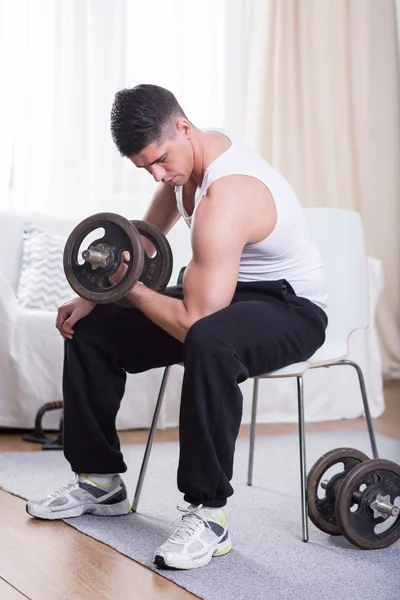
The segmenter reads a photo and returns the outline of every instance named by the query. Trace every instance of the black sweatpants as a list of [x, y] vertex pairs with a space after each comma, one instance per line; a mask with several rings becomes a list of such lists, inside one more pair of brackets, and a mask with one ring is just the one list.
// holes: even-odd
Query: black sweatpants
[[[191, 327], [183, 344], [158, 327], [137, 309], [120, 307], [114, 304], [99, 305], [85, 318], [76, 324], [74, 338], [66, 341], [63, 380], [64, 408], [64, 454], [74, 472], [122, 473], [126, 470], [116, 429], [116, 418], [125, 389], [126, 373], [137, 373], [182, 362], [184, 369], [179, 421], [180, 455], [178, 469], [178, 487], [187, 502], [216, 507], [224, 506], [233, 492], [231, 484], [235, 445], [242, 417], [242, 395], [238, 384], [250, 377], [272, 371], [308, 358], [324, 343], [327, 320], [325, 312], [310, 301], [297, 296], [285, 280], [270, 282], [239, 283], [230, 306], [198, 321]], [[164, 294], [182, 299], [182, 286], [167, 288]]]

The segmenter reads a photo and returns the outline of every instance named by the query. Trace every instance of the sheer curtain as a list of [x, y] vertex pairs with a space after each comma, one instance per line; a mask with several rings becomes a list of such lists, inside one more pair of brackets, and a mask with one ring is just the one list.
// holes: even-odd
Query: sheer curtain
[[377, 318], [386, 376], [400, 378], [400, 124], [399, 49], [396, 25], [400, 23], [399, 0], [176, 0], [0, 0], [0, 207], [81, 216], [107, 209], [135, 218], [141, 218], [155, 185], [150, 176], [119, 156], [110, 138], [109, 113], [116, 90], [140, 82], [158, 83], [174, 91], [189, 117], [200, 126], [227, 126], [243, 133], [262, 155], [287, 176], [305, 206], [340, 206], [360, 210], [364, 220], [369, 254], [382, 260], [385, 274], [385, 290], [380, 301]]
[[[386, 377], [400, 378], [400, 102], [399, 35], [396, 25], [396, 0], [236, 0], [232, 0], [228, 36], [228, 57], [232, 56], [230, 71], [235, 70], [236, 78], [229, 78], [229, 98], [236, 99], [236, 110], [232, 106], [229, 115], [229, 126], [238, 128], [269, 162], [286, 175], [296, 190], [304, 206], [336, 206], [358, 210], [363, 217], [369, 255], [381, 259], [384, 271], [385, 287], [377, 311], [377, 326], [380, 339]], [[240, 31], [244, 34], [238, 45], [237, 38]]]
[[204, 0], [194, 3], [183, 0], [153, 0], [146, 2], [133, 0], [0, 0], [0, 78], [2, 90], [0, 98], [0, 206], [24, 210], [28, 209], [55, 214], [89, 214], [103, 210], [113, 210], [136, 218], [142, 215], [155, 185], [148, 173], [140, 171], [117, 153], [110, 136], [109, 114], [115, 92], [120, 88], [143, 82], [155, 83], [167, 87], [176, 94], [189, 118], [201, 126], [221, 125], [225, 98], [225, 0]]

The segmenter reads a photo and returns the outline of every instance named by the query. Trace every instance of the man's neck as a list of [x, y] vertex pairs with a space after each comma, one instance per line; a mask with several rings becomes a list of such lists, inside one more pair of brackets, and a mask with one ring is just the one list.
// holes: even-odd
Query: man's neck
[[208, 165], [205, 164], [205, 159], [206, 151], [205, 147], [208, 141], [204, 139], [205, 134], [201, 130], [197, 130], [193, 142], [194, 165], [192, 173], [191, 178], [195, 183], [197, 187], [201, 187], [205, 171]]
[[219, 132], [211, 131], [204, 132], [197, 129], [195, 138], [193, 139], [194, 167], [192, 173], [192, 178], [195, 182], [197, 187], [201, 187], [205, 172], [209, 165], [228, 149], [231, 144], [230, 140], [225, 136]]

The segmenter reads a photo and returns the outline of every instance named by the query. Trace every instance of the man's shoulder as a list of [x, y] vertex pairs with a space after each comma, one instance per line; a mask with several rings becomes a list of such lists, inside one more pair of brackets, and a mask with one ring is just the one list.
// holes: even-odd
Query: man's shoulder
[[243, 223], [247, 220], [247, 216], [249, 209], [248, 203], [243, 202], [243, 198], [247, 196], [249, 191], [249, 184], [241, 184], [237, 175], [229, 175], [217, 180], [210, 185], [205, 195], [200, 198], [195, 207], [193, 215], [192, 228], [208, 226], [211, 222], [216, 223], [227, 221], [234, 222], [238, 221]]
[[232, 200], [236, 198], [243, 201], [244, 195], [253, 194], [258, 194], [259, 192], [268, 193], [268, 189], [262, 179], [255, 174], [251, 174], [247, 172], [242, 174], [238, 173], [226, 174], [216, 179], [209, 185], [206, 195], [210, 197], [221, 197], [221, 195], [228, 197]]

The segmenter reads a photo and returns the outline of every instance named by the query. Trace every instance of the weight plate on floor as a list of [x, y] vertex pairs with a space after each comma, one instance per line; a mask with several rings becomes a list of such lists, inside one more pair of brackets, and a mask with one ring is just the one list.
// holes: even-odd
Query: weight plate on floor
[[400, 515], [392, 516], [381, 513], [371, 506], [377, 500], [381, 500], [388, 506], [400, 507], [400, 465], [385, 459], [371, 459], [356, 466], [346, 477], [343, 481], [336, 498], [336, 518], [344, 536], [354, 545], [363, 549], [381, 549], [389, 546], [400, 538]]
[[173, 257], [170, 245], [166, 237], [153, 225], [147, 222], [138, 220], [130, 221], [138, 231], [140, 235], [148, 239], [154, 246], [156, 250], [156, 254], [150, 257], [145, 251], [143, 269], [141, 274], [139, 280], [148, 287], [158, 292], [164, 291], [171, 277], [173, 266]]
[[[93, 215], [85, 219], [75, 227], [68, 238], [65, 246], [63, 259], [66, 278], [74, 291], [83, 298], [94, 301], [100, 304], [115, 302], [124, 297], [134, 284], [138, 281], [143, 269], [144, 259], [144, 252], [138, 231], [129, 220], [114, 213], [103, 212]], [[93, 264], [82, 258], [82, 254], [78, 255], [82, 250], [81, 246], [86, 237], [98, 228], [104, 228], [104, 236], [90, 243], [89, 250], [96, 252], [103, 253], [105, 258], [100, 264]], [[122, 253], [126, 249], [130, 254], [130, 259], [127, 271], [123, 278], [114, 285], [109, 278], [120, 266]], [[83, 247], [84, 251], [89, 249]]]
[[[337, 522], [335, 514], [335, 500], [338, 488], [346, 475], [358, 464], [369, 459], [367, 455], [356, 449], [350, 448], [339, 448], [330, 451], [317, 460], [308, 473], [307, 482], [307, 494], [308, 512], [310, 519], [316, 527], [328, 534], [333, 535], [341, 535], [341, 530]], [[331, 477], [326, 484], [323, 497], [319, 497], [319, 491], [323, 489], [320, 485], [326, 472], [335, 465], [343, 463], [343, 469]]]

